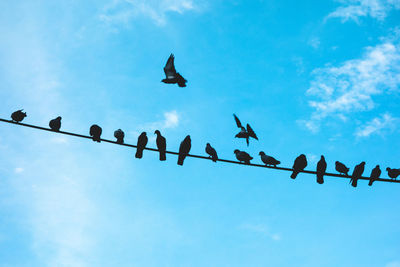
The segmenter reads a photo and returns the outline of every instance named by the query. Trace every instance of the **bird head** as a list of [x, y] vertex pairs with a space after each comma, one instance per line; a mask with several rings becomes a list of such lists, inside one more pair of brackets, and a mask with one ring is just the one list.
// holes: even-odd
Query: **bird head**
[[240, 152], [238, 149], [235, 149], [234, 152], [234, 154], [236, 154]]
[[340, 162], [336, 161], [335, 164], [336, 165]]
[[321, 159], [325, 159], [323, 155], [321, 155]]
[[210, 143], [205, 144], [208, 146], [210, 146]]
[[261, 155], [265, 155], [266, 154], [262, 151], [260, 151], [259, 154], [259, 155], [263, 156]]
[[142, 136], [146, 136], [146, 132], [142, 132], [141, 134]]
[[57, 120], [61, 120], [62, 118], [63, 117], [59, 116], [55, 119]]
[[159, 130], [155, 130], [154, 134], [160, 135], [160, 131]]
[[239, 133], [235, 135], [235, 138], [239, 138]]
[[361, 162], [361, 165], [365, 165], [366, 163], [365, 162]]
[[389, 167], [387, 167], [386, 170], [389, 171], [392, 169]]

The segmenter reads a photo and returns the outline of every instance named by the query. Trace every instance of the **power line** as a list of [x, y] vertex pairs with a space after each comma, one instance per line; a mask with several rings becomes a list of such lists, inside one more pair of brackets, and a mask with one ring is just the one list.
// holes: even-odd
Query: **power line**
[[[43, 127], [34, 125], [27, 124], [19, 122], [19, 123], [13, 121], [0, 118], [0, 121], [20, 126], [28, 127], [36, 129], [41, 130], [62, 134], [89, 139], [93, 137], [84, 135], [63, 131], [54, 131], [48, 128]], [[250, 164], [241, 163], [241, 162], [224, 159], [218, 159], [218, 161], [227, 163], [243, 165], [247, 166], [267, 168], [272, 169], [292, 172], [294, 169], [283, 167], [276, 167], [250, 163]], [[124, 143], [120, 144], [115, 141], [105, 139], [101, 139], [102, 142], [112, 143], [112, 144], [130, 147], [136, 148], [138, 146]], [[332, 173], [325, 173], [324, 176], [328, 176], [342, 178], [351, 178], [351, 176], [343, 175]], [[396, 183], [400, 183], [400, 180], [396, 180], [385, 178], [380, 178], [375, 180], [376, 181]], [[211, 160], [211, 158], [205, 156], [189, 154], [186, 157], [190, 157], [202, 159]], [[303, 170], [302, 173], [316, 174], [316, 171]], [[146, 147], [143, 149], [151, 151], [158, 152], [158, 149]], [[167, 154], [179, 155], [179, 153], [171, 151], [166, 151]], [[358, 179], [365, 180], [370, 180], [370, 177], [361, 177]]]

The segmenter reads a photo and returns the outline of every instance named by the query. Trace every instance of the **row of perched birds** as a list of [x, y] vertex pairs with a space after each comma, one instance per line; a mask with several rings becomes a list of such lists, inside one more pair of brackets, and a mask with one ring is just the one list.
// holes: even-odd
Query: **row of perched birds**
[[[237, 116], [233, 114], [237, 126], [242, 130], [234, 137], [246, 139], [247, 146], [249, 143], [249, 138], [259, 139], [248, 123], [244, 128]], [[179, 152], [177, 164], [182, 165], [191, 148], [191, 138], [188, 134], [181, 143], [179, 148]], [[306, 155], [302, 154], [296, 158], [292, 167], [293, 171], [290, 177], [294, 180], [300, 172], [304, 171], [307, 165], [307, 160]], [[166, 138], [162, 136], [160, 131], [157, 130], [153, 133], [157, 135], [156, 142], [157, 148], [159, 152], [159, 158], [162, 162], [166, 160]], [[324, 156], [321, 156], [316, 169], [317, 183], [324, 184], [324, 176], [326, 172], [327, 166]], [[137, 142], [136, 158], [142, 158], [144, 150], [148, 142], [148, 138], [146, 132], [142, 132], [139, 136]], [[364, 172], [365, 162], [361, 162], [360, 164], [356, 165], [351, 176], [350, 182], [353, 187], [357, 187], [357, 182]], [[267, 155], [261, 150], [259, 154], [262, 162], [267, 166], [277, 167], [281, 162], [271, 156]], [[236, 149], [234, 153], [238, 161], [245, 164], [250, 164], [253, 158], [247, 152]], [[101, 142], [102, 127], [95, 124], [90, 127], [89, 133], [93, 141]], [[337, 160], [335, 163], [335, 169], [339, 174], [349, 176], [350, 168]], [[210, 159], [215, 162], [218, 160], [218, 155], [215, 149], [208, 143], [207, 143], [204, 151], [208, 154]], [[27, 115], [23, 110], [19, 110], [12, 113], [11, 117], [14, 122], [21, 122]], [[375, 180], [379, 178], [381, 174], [380, 166], [378, 165], [371, 171], [369, 185], [371, 186]], [[54, 131], [59, 131], [61, 127], [61, 117], [50, 120], [49, 125], [50, 129]], [[121, 129], [114, 131], [114, 135], [117, 144], [123, 144], [125, 135]], [[389, 168], [386, 168], [389, 178], [396, 179], [400, 174], [400, 169]]]

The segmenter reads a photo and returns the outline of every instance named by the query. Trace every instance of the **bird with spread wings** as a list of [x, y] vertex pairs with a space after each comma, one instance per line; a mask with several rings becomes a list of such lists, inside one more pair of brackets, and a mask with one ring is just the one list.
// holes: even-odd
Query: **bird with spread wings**
[[246, 128], [242, 126], [241, 122], [235, 114], [233, 114], [234, 118], [238, 128], [242, 129], [241, 130], [238, 134], [235, 135], [236, 138], [245, 138], [246, 140], [247, 146], [249, 146], [249, 138], [251, 137], [257, 140], [258, 140], [258, 138], [253, 130], [249, 124], [246, 125]]

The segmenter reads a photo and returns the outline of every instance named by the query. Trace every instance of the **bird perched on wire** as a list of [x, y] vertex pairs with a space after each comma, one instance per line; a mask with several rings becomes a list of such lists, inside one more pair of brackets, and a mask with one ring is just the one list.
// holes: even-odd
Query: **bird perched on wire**
[[166, 138], [162, 136], [159, 130], [157, 130], [153, 133], [157, 135], [156, 142], [157, 147], [159, 151], [159, 160], [161, 161], [165, 161], [166, 159]]
[[27, 115], [25, 111], [24, 113], [22, 108], [21, 110], [18, 110], [12, 113], [11, 116], [12, 120], [16, 122], [21, 122], [26, 116], [27, 118]]
[[114, 131], [114, 137], [118, 140], [116, 141], [118, 144], [122, 144], [124, 143], [124, 139], [125, 135], [123, 131], [121, 129], [117, 129], [119, 130]]
[[143, 154], [143, 151], [146, 146], [148, 141], [148, 136], [147, 138], [146, 132], [142, 132], [138, 138], [137, 144], [137, 148], [135, 156], [137, 158], [142, 158]]
[[102, 128], [99, 126], [95, 124], [90, 127], [90, 136], [92, 136], [92, 140], [97, 142], [101, 142], [100, 135], [101, 137], [102, 132]]
[[208, 155], [209, 155], [213, 162], [216, 162], [218, 160], [218, 156], [216, 150], [208, 143], [207, 142], [205, 150]]
[[388, 176], [393, 179], [396, 179], [400, 174], [400, 169], [398, 169], [387, 167], [386, 169], [388, 173]]
[[182, 77], [176, 70], [174, 64], [174, 56], [175, 55], [171, 54], [167, 61], [166, 66], [165, 64], [164, 71], [166, 76], [167, 77], [161, 81], [167, 84], [178, 84], [179, 87], [186, 87], [186, 84], [187, 80]]
[[321, 157], [318, 163], [317, 164], [316, 174], [317, 176], [317, 182], [318, 184], [322, 184], [324, 183], [324, 179], [323, 177], [325, 173], [327, 168], [327, 164], [323, 155], [321, 155]]
[[54, 131], [59, 131], [61, 127], [61, 121], [62, 117], [58, 116], [57, 118], [50, 120], [49, 125], [50, 129]]
[[263, 163], [268, 166], [272, 166], [276, 167], [277, 164], [278, 166], [281, 162], [275, 159], [274, 157], [267, 155], [262, 151], [260, 151], [259, 154]]
[[303, 171], [304, 169], [307, 165], [307, 160], [305, 155], [304, 154], [300, 154], [295, 160], [292, 169], [293, 167], [293, 171], [290, 177], [293, 179], [295, 179], [300, 171]]
[[191, 147], [191, 140], [190, 135], [187, 135], [183, 141], [181, 143], [179, 148], [179, 152], [177, 164], [182, 166], [186, 157], [190, 151]]
[[237, 148], [235, 151], [234, 149], [234, 155], [235, 153], [236, 157], [239, 161], [239, 162], [243, 162], [247, 164], [250, 164], [250, 161], [254, 158], [250, 156], [247, 152], [238, 150]]
[[380, 177], [381, 173], [380, 167], [379, 165], [375, 165], [377, 166], [371, 171], [370, 180], [368, 184], [370, 186], [372, 186], [373, 182]]
[[365, 166], [365, 162], [361, 162], [360, 164], [356, 165], [353, 171], [350, 182], [353, 187], [357, 187], [357, 182], [358, 180], [362, 175], [364, 171]]
[[347, 167], [342, 163], [338, 161], [335, 162], [335, 167], [336, 171], [337, 171], [341, 174], [349, 176], [348, 172], [349, 172], [350, 169]]
[[233, 114], [234, 118], [238, 128], [242, 129], [241, 130], [238, 134], [235, 135], [236, 138], [245, 138], [246, 140], [247, 146], [249, 146], [249, 138], [251, 137], [257, 140], [258, 140], [258, 138], [253, 130], [248, 123], [246, 126], [246, 128], [242, 126], [241, 122], [235, 114]]

